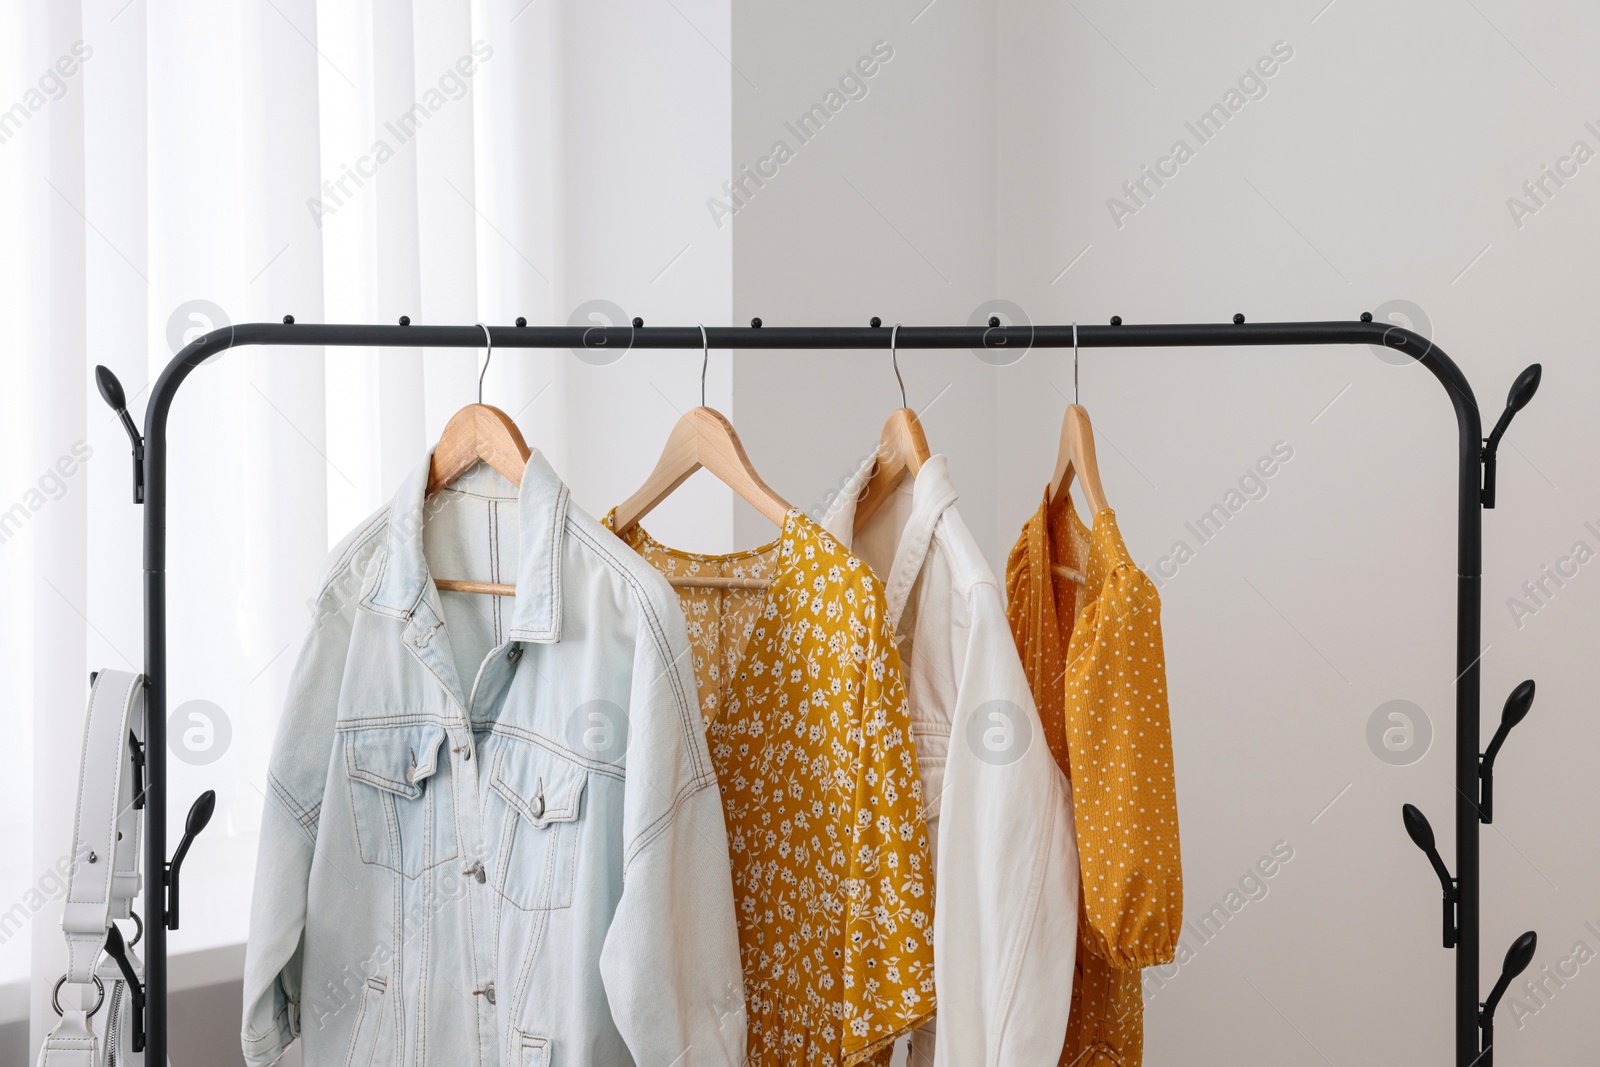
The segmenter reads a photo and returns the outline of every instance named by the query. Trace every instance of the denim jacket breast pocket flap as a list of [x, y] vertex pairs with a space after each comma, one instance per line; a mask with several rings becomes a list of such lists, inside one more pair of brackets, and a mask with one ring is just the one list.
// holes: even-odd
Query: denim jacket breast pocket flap
[[436, 777], [440, 769], [439, 754], [447, 733], [440, 724], [426, 722], [347, 729], [343, 733], [345, 761], [357, 840], [363, 862], [389, 868], [414, 879], [435, 865], [455, 858], [457, 853], [453, 799], [447, 781]]
[[548, 1039], [530, 1034], [518, 1032], [519, 1056], [517, 1067], [548, 1067], [550, 1051]]
[[570, 907], [575, 876], [582, 801], [589, 773], [583, 767], [537, 745], [512, 740], [494, 756], [489, 777], [490, 787], [509, 805], [502, 831], [496, 889], [522, 911]]

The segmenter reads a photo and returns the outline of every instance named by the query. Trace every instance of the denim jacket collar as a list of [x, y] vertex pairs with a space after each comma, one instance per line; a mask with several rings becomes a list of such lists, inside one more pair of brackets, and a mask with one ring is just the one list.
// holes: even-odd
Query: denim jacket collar
[[[508, 638], [538, 643], [554, 643], [560, 640], [561, 608], [560, 564], [570, 492], [538, 450], [531, 451], [519, 491], [520, 550], [514, 604]], [[403, 480], [391, 504], [387, 552], [362, 606], [380, 613], [409, 619], [418, 606], [435, 598], [423, 550], [427, 484], [432, 454], [428, 457]]]

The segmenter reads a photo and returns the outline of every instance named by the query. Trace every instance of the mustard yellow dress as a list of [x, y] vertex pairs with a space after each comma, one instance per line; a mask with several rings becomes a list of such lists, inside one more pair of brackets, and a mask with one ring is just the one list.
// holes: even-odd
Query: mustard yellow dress
[[[1047, 495], [1009, 555], [1007, 569], [1008, 616], [1051, 751], [1072, 782], [1081, 877], [1076, 973], [1062, 1064], [1078, 1067], [1136, 1067], [1142, 1062], [1143, 1012], [1140, 968], [1172, 962], [1182, 922], [1182, 879], [1159, 600], [1154, 584], [1133, 564], [1110, 508], [1096, 513], [1092, 531], [1077, 517], [1069, 497], [1052, 516]], [[1059, 565], [1081, 572], [1087, 580], [1082, 587], [1053, 569]]]
[[667, 548], [636, 525], [623, 539], [666, 575], [742, 577], [770, 580], [767, 590], [680, 588], [710, 749], [723, 799], [732, 864], [748, 1015], [748, 1061], [751, 1067], [843, 1067], [888, 1064], [894, 1039], [933, 1015], [933, 880], [918, 771], [901, 668], [881, 585], [862, 562], [800, 511], [790, 511], [779, 540], [750, 551], [725, 555], [696, 554]]

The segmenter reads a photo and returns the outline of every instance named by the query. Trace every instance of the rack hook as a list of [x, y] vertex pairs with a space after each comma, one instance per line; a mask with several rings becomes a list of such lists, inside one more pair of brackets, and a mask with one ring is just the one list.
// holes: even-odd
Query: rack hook
[[706, 407], [706, 379], [709, 356], [709, 346], [706, 328], [700, 322], [699, 327], [702, 335], [703, 353], [702, 369], [700, 378], [701, 394], [701, 406]]
[[96, 365], [95, 372], [97, 388], [102, 398], [118, 416], [132, 446], [133, 462], [134, 502], [141, 505], [144, 501], [144, 442], [126, 408], [125, 392], [117, 376], [105, 365]]
[[1480, 790], [1479, 810], [1481, 821], [1486, 824], [1492, 823], [1493, 813], [1493, 771], [1496, 758], [1511, 729], [1517, 725], [1527, 716], [1535, 696], [1535, 683], [1531, 678], [1517, 685], [1508, 697], [1503, 709], [1501, 722], [1486, 751], [1481, 755], [1479, 768]]
[[1515, 414], [1528, 404], [1538, 389], [1542, 374], [1541, 364], [1535, 363], [1525, 368], [1514, 381], [1509, 391], [1506, 406], [1489, 436], [1483, 443], [1480, 455], [1483, 468], [1483, 477], [1480, 497], [1482, 508], [1489, 509], [1495, 508], [1497, 460], [1497, 451], [1499, 443]]
[[131, 1047], [132, 1052], [143, 1052], [146, 1043], [145, 1014], [146, 990], [139, 980], [129, 956], [128, 948], [118, 927], [113, 922], [108, 929], [104, 952], [116, 962], [131, 993], [132, 1000], [130, 1014], [132, 1022]]
[[488, 328], [482, 321], [475, 324], [483, 330], [486, 342], [486, 349], [478, 381], [478, 404], [483, 404], [483, 383], [492, 355], [492, 337]]
[[1406, 830], [1412, 841], [1426, 854], [1440, 881], [1443, 891], [1443, 946], [1448, 949], [1455, 948], [1458, 942], [1458, 930], [1456, 920], [1456, 908], [1460, 899], [1460, 892], [1457, 880], [1452, 877], [1437, 850], [1431, 825], [1421, 811], [1412, 804], [1403, 804], [1403, 819]]
[[128, 743], [133, 776], [133, 795], [132, 806], [136, 809], [143, 809], [145, 805], [145, 790], [144, 775], [146, 758], [144, 743], [140, 741], [131, 729], [128, 735]]
[[1074, 405], [1079, 404], [1079, 360], [1078, 327], [1076, 322], [1072, 322], [1073, 338], [1074, 376]]
[[898, 321], [891, 329], [891, 351], [892, 365], [902, 396], [902, 408], [909, 408], [904, 382], [898, 367], [897, 354], [897, 332], [901, 325]]
[[164, 874], [164, 882], [168, 886], [166, 920], [167, 929], [179, 929], [179, 879], [183, 862], [196, 836], [208, 825], [215, 808], [215, 792], [207, 789], [197, 797], [186, 817], [185, 832]]
[[1501, 999], [1512, 981], [1527, 969], [1536, 951], [1537, 945], [1537, 935], [1535, 931], [1527, 931], [1516, 939], [1509, 948], [1503, 962], [1502, 971], [1487, 1000], [1480, 1005], [1478, 1020], [1481, 1037], [1479, 1057], [1474, 1061], [1475, 1067], [1493, 1067], [1493, 1016]]

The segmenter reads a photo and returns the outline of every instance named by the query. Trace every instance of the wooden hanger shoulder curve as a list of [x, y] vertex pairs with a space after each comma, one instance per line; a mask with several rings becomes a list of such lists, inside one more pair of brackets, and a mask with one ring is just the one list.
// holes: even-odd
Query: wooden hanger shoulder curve
[[655, 468], [642, 486], [615, 510], [614, 530], [619, 536], [627, 532], [697, 470], [704, 468], [726, 484], [770, 521], [781, 527], [790, 509], [789, 505], [761, 479], [755, 470], [733, 426], [721, 413], [702, 405], [686, 412], [674, 426]]
[[[500, 408], [474, 403], [463, 408], [448, 423], [434, 452], [427, 491], [430, 496], [452, 482], [481, 460], [519, 487], [530, 451], [513, 421]], [[434, 581], [439, 590], [508, 597], [516, 596], [514, 584], [440, 578]], [[675, 587], [742, 589], [766, 588], [768, 583], [759, 579], [690, 576], [671, 580]]]
[[1109, 507], [1100, 479], [1095, 451], [1093, 430], [1086, 410], [1078, 404], [1071, 404], [1066, 410], [1063, 420], [1056, 467], [1050, 486], [1049, 498], [1053, 506], [1062, 500], [1069, 490], [1074, 474], [1078, 479], [1092, 513], [1096, 513]]
[[859, 533], [887, 500], [896, 487], [906, 475], [916, 476], [931, 454], [920, 420], [911, 409], [904, 407], [893, 412], [886, 421], [881, 433], [874, 471], [858, 498], [853, 523], [853, 533]]
[[431, 496], [458, 478], [478, 462], [486, 463], [516, 486], [520, 485], [531, 452], [515, 423], [506, 413], [493, 406], [477, 403], [462, 407], [448, 422], [434, 450], [430, 466], [426, 495]]
[[[426, 494], [430, 497], [459, 478], [479, 462], [486, 463], [514, 485], [520, 487], [531, 451], [513, 420], [499, 408], [480, 403], [465, 405], [449, 420], [434, 450], [430, 465]], [[502, 596], [515, 596], [515, 585], [451, 579], [435, 579], [435, 585], [440, 590]]]

